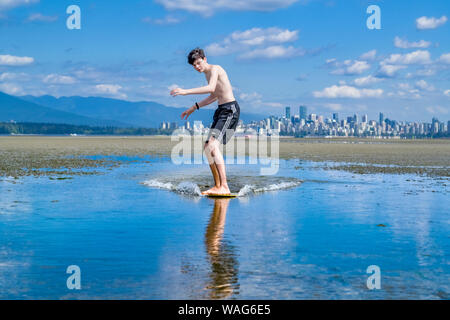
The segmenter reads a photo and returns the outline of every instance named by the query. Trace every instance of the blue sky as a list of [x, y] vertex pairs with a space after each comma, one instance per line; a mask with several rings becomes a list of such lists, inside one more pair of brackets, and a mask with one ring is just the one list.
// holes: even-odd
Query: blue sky
[[[197, 73], [186, 61], [186, 55], [196, 46], [204, 47], [210, 63], [223, 65], [228, 74], [243, 112], [283, 115], [285, 106], [291, 106], [291, 113], [297, 114], [299, 105], [308, 105], [308, 111], [329, 117], [336, 111], [343, 117], [356, 113], [376, 120], [380, 111], [393, 120], [430, 121], [434, 115], [442, 121], [450, 119], [450, 21], [450, 2], [438, 0], [421, 1], [387, 0], [247, 0], [209, 1], [205, 0], [101, 1], [0, 0], [0, 91], [15, 95], [94, 96], [110, 97], [133, 101], [150, 100], [177, 107], [186, 107], [203, 98], [199, 96], [170, 97], [170, 87], [190, 88], [205, 85], [204, 75]], [[81, 8], [81, 30], [68, 30], [66, 8], [73, 3]], [[370, 15], [365, 12], [369, 5], [379, 5], [381, 12], [381, 30], [368, 30], [366, 21]]]

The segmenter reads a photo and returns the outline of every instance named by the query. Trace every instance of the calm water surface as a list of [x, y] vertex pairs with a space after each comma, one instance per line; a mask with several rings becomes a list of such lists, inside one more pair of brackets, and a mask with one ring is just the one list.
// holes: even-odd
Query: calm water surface
[[[358, 175], [341, 171], [323, 170], [315, 164], [297, 160], [281, 161], [281, 168], [276, 176], [260, 177], [258, 166], [232, 165], [228, 168], [232, 192], [240, 192], [241, 197], [229, 200], [216, 200], [199, 197], [197, 192], [213, 182], [206, 165], [175, 166], [167, 158], [148, 158], [142, 161], [105, 171], [105, 175], [79, 176], [65, 180], [52, 180], [48, 177], [0, 178], [0, 299], [399, 299], [449, 299], [450, 202], [448, 182], [411, 175]], [[81, 290], [68, 290], [66, 268], [70, 265], [78, 265], [81, 270]], [[381, 268], [381, 290], [368, 290], [366, 268], [375, 264]]]

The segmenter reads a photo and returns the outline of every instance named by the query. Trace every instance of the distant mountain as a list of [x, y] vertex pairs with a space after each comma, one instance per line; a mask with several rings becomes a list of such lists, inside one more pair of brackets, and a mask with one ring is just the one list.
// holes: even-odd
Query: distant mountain
[[0, 92], [0, 121], [8, 122], [12, 120], [20, 122], [58, 123], [84, 125], [95, 126], [128, 126], [130, 125], [120, 121], [114, 121], [85, 116], [69, 112], [58, 110], [44, 106], [13, 96]]
[[[147, 101], [137, 102], [132, 102], [108, 98], [96, 97], [81, 97], [77, 96], [56, 98], [52, 96], [46, 95], [41, 97], [27, 96], [22, 96], [21, 99], [41, 105], [62, 111], [74, 113], [89, 117], [119, 121], [128, 123], [136, 127], [152, 128], [158, 128], [161, 122], [165, 121], [183, 123], [180, 117], [185, 108], [170, 107], [154, 102]], [[194, 112], [188, 119], [191, 123], [196, 120], [201, 120], [205, 125], [209, 125], [212, 121], [214, 109], [203, 109], [198, 112]], [[241, 119], [245, 122], [249, 122], [255, 120], [260, 120], [264, 118], [262, 115], [258, 115], [245, 113], [241, 113]]]

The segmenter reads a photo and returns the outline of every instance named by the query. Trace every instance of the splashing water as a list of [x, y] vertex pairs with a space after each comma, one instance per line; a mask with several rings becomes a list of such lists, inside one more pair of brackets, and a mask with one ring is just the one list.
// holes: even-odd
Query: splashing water
[[[260, 176], [246, 177], [241, 177], [230, 178], [231, 183], [229, 183], [230, 191], [233, 193], [237, 193], [238, 196], [247, 196], [251, 194], [257, 194], [265, 192], [281, 190], [291, 188], [298, 186], [302, 183], [302, 180], [291, 178], [276, 177], [270, 178]], [[164, 189], [186, 195], [201, 196], [201, 187], [206, 189], [207, 188], [212, 187], [209, 177], [196, 176], [183, 180], [183, 178], [177, 177], [171, 179], [169, 178], [158, 178], [146, 180], [142, 184], [153, 188]]]

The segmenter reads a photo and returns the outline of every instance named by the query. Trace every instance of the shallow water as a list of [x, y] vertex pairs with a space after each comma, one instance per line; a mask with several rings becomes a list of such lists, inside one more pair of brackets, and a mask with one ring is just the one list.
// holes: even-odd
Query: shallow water
[[[52, 180], [47, 177], [0, 178], [0, 299], [111, 299], [218, 299], [449, 299], [449, 189], [445, 181], [412, 175], [392, 175], [380, 174], [360, 175], [339, 171], [321, 169], [316, 163], [295, 160], [283, 161], [277, 176], [260, 177], [257, 165], [228, 165], [230, 188], [241, 195], [235, 199], [210, 199], [198, 196], [198, 191], [214, 183], [206, 165], [175, 166], [165, 158], [147, 158], [121, 167], [105, 170], [103, 175], [78, 176], [65, 180]], [[70, 265], [78, 265], [81, 270], [81, 290], [68, 290], [66, 268]], [[369, 265], [378, 265], [381, 270], [381, 290], [369, 290], [366, 285]]]

